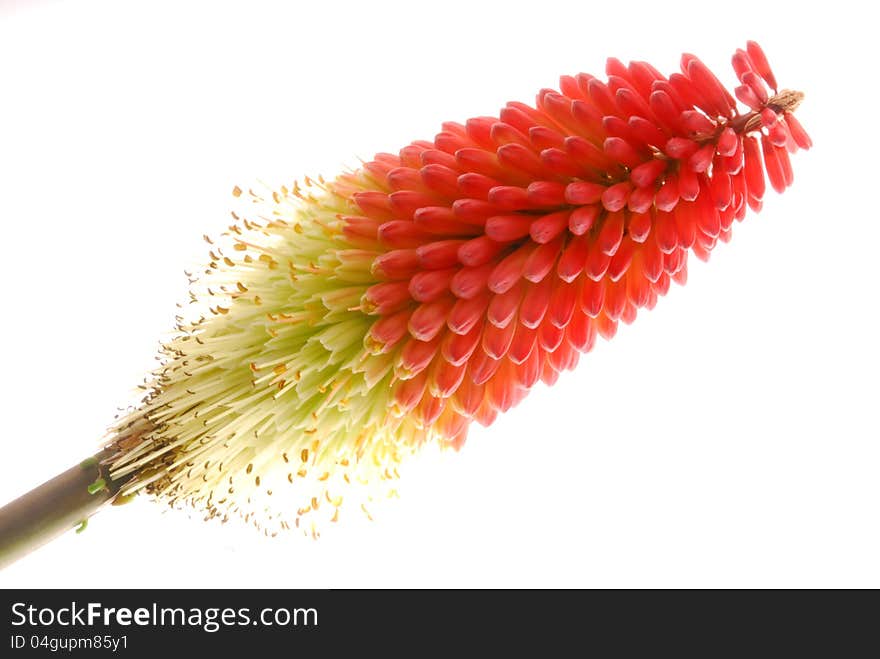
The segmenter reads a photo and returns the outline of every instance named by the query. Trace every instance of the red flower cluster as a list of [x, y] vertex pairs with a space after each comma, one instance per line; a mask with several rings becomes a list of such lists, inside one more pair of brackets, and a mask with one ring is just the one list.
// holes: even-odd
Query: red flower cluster
[[607, 82], [588, 74], [561, 77], [559, 90], [541, 90], [535, 106], [511, 102], [495, 117], [477, 117], [462, 123], [445, 123], [433, 142], [416, 141], [395, 154], [380, 154], [361, 171], [336, 181], [334, 190], [352, 201], [358, 213], [345, 217], [344, 234], [351, 245], [381, 253], [371, 265], [378, 282], [364, 296], [361, 311], [378, 316], [365, 343], [374, 354], [396, 351], [394, 392], [398, 415], [414, 414], [423, 427], [431, 425], [454, 446], [462, 444], [470, 418], [486, 424], [520, 400], [539, 379], [551, 384], [593, 346], [597, 335], [613, 337], [619, 321], [633, 322], [640, 307], [652, 308], [673, 282], [685, 283], [688, 251], [705, 260], [718, 240], [729, 241], [734, 220], [743, 220], [748, 206], [759, 211], [767, 177], [778, 193], [793, 182], [789, 153], [811, 146], [810, 139], [792, 114], [803, 95], [779, 90], [761, 47], [751, 42], [732, 57], [740, 84], [734, 95], [749, 108], [744, 113], [710, 70], [694, 55], [682, 55], [681, 72], [665, 77], [646, 62], [607, 61]]

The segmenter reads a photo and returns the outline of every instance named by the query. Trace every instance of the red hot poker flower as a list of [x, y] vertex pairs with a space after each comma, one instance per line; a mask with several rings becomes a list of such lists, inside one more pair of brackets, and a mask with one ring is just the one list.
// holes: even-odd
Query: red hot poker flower
[[[485, 425], [519, 402], [539, 380], [551, 384], [601, 337], [612, 338], [620, 322], [632, 323], [640, 308], [652, 308], [673, 282], [685, 283], [689, 253], [706, 260], [718, 241], [729, 241], [734, 221], [761, 207], [766, 178], [778, 193], [793, 183], [790, 154], [812, 144], [793, 114], [803, 95], [780, 90], [761, 47], [751, 42], [731, 60], [740, 83], [732, 95], [695, 55], [682, 55], [681, 72], [665, 77], [647, 63], [608, 59], [606, 81], [587, 74], [561, 77], [558, 90], [541, 89], [534, 106], [510, 102], [496, 116], [445, 123], [433, 141], [416, 141], [394, 154], [381, 153], [360, 169], [332, 181], [273, 192], [271, 200], [253, 195], [265, 222], [241, 220], [226, 237], [233, 250], [211, 252], [211, 265], [192, 296], [209, 303], [209, 313], [179, 328], [182, 335], [165, 346], [163, 363], [142, 406], [119, 426], [112, 476], [131, 479], [123, 491], [143, 490], [176, 501], [189, 501], [217, 516], [237, 512], [270, 528], [323, 507], [335, 512], [347, 483], [393, 479], [399, 459], [429, 440], [460, 448], [472, 419]], [[294, 517], [280, 494], [295, 492]]]

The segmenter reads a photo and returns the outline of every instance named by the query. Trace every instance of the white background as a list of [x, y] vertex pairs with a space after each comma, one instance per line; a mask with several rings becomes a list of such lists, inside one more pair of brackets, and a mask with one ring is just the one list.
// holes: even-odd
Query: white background
[[590, 355], [551, 390], [542, 386], [488, 430], [476, 427], [461, 454], [428, 454], [404, 473], [401, 500], [384, 509], [375, 523], [354, 521], [312, 541], [295, 535], [270, 542], [247, 528], [212, 526], [144, 499], [97, 515], [85, 533], [67, 535], [0, 573], [0, 587], [112, 586], [355, 587], [415, 586], [695, 587], [880, 586], [880, 450], [877, 423], [878, 324], [877, 99], [873, 21], [848, 3], [718, 3], [464, 2], [422, 3], [80, 2], [0, 2], [0, 405], [0, 504], [89, 455], [119, 406], [130, 403], [186, 290], [183, 269], [205, 258], [201, 236], [225, 229], [234, 184], [288, 183], [305, 174], [334, 174], [377, 151], [394, 151], [414, 139], [433, 137], [442, 121], [496, 112], [507, 100], [529, 100], [564, 73], [603, 73], [605, 56], [648, 60], [667, 74], [677, 69], [680, 52], [695, 52], [731, 86], [730, 55], [750, 37], [762, 43], [782, 85], [807, 92], [799, 115], [817, 146], [794, 157], [795, 185], [781, 198], [770, 192], [764, 211], [736, 227], [732, 244], [719, 246], [708, 265], [692, 259], [690, 281]]

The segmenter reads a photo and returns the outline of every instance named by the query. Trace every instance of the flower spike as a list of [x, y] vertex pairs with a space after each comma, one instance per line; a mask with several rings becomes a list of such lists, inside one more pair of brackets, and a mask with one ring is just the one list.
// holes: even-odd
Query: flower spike
[[778, 193], [793, 183], [789, 154], [812, 145], [793, 113], [804, 96], [798, 92], [779, 90], [763, 50], [751, 41], [731, 59], [739, 84], [732, 95], [695, 55], [682, 55], [681, 72], [665, 77], [647, 63], [608, 59], [607, 81], [584, 74], [561, 77], [559, 90], [541, 90], [534, 106], [508, 102], [498, 116], [445, 123], [433, 141], [418, 141], [328, 182], [321, 180], [267, 192], [235, 193], [251, 204], [213, 249], [208, 267], [192, 288], [193, 314], [163, 348], [162, 365], [154, 374], [144, 403], [118, 424], [108, 463], [113, 479], [125, 479], [124, 494], [140, 491], [205, 510], [209, 517], [239, 514], [271, 533], [321, 515], [335, 521], [343, 499], [364, 509], [391, 488], [401, 461], [428, 442], [460, 449], [472, 420], [486, 425], [521, 400], [539, 380], [551, 384], [595, 344], [596, 336], [611, 338], [620, 322], [632, 323], [640, 308], [652, 308], [673, 282], [685, 283], [689, 253], [706, 260], [719, 240], [729, 241], [734, 221], [761, 207], [766, 178]]
[[429, 443], [460, 449], [472, 421], [485, 425], [521, 401], [539, 380], [551, 385], [601, 338], [613, 338], [620, 322], [632, 323], [641, 308], [652, 308], [674, 283], [685, 284], [690, 253], [707, 260], [718, 242], [730, 241], [734, 222], [761, 208], [767, 183], [781, 193], [794, 181], [790, 155], [812, 143], [794, 114], [804, 94], [779, 88], [764, 51], [752, 40], [732, 56], [738, 84], [731, 94], [697, 56], [683, 54], [680, 72], [665, 77], [647, 63], [608, 59], [605, 80], [586, 74], [561, 77], [558, 90], [541, 89], [533, 106], [511, 101], [496, 116], [444, 123], [433, 141], [417, 141], [327, 182], [321, 178], [270, 191], [232, 191], [241, 204], [228, 231], [212, 242], [207, 265], [191, 282], [190, 301], [173, 337], [162, 345], [160, 366], [147, 381], [145, 399], [116, 423], [102, 452], [0, 510], [0, 566], [91, 515], [101, 504], [144, 492], [176, 506], [186, 504], [222, 520], [239, 515], [269, 534], [294, 527], [317, 536], [319, 518], [336, 522], [343, 507], [369, 513], [376, 501], [393, 494], [400, 463]]

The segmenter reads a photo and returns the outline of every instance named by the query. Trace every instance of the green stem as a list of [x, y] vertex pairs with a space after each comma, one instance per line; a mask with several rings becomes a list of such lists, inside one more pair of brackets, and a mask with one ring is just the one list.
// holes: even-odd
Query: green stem
[[80, 526], [106, 503], [114, 499], [125, 481], [112, 481], [103, 462], [104, 454], [99, 453], [28, 492], [0, 509], [0, 570], [68, 530]]

